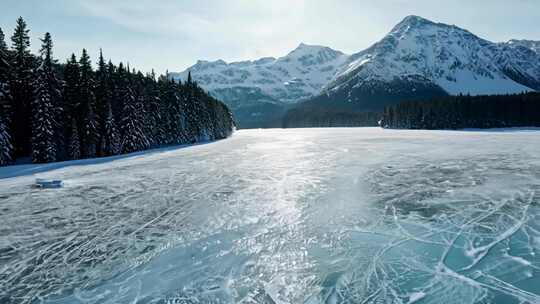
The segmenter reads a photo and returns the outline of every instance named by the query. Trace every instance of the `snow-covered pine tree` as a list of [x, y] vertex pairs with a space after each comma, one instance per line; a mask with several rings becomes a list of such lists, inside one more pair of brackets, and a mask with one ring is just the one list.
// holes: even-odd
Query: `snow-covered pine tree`
[[98, 119], [93, 106], [89, 103], [86, 104], [87, 108], [85, 114], [83, 126], [85, 142], [84, 150], [83, 148], [85, 158], [86, 157], [95, 157], [97, 150], [97, 145], [99, 141]]
[[141, 116], [142, 107], [134, 95], [130, 85], [128, 85], [125, 90], [123, 101], [124, 107], [122, 113], [123, 117], [121, 121], [122, 143], [122, 153], [128, 153], [144, 149], [148, 147], [148, 142], [145, 136]]
[[197, 119], [199, 126], [198, 128], [197, 141], [207, 141], [211, 140], [211, 124], [209, 110], [209, 102], [207, 97], [200, 87], [195, 85], [194, 90], [194, 94], [197, 106], [196, 111]]
[[12, 161], [12, 153], [13, 148], [11, 142], [11, 137], [8, 132], [7, 125], [5, 121], [4, 115], [0, 112], [0, 166], [9, 165]]
[[142, 123], [143, 132], [148, 143], [148, 147], [156, 146], [156, 139], [154, 136], [154, 131], [156, 128], [156, 122], [152, 113], [153, 105], [154, 101], [152, 95], [152, 87], [150, 83], [151, 82], [150, 78], [145, 76], [140, 71], [133, 75], [134, 81], [137, 85], [137, 90], [136, 95], [137, 97], [140, 116]]
[[38, 77], [36, 83], [36, 98], [32, 105], [32, 110], [33, 114], [32, 121], [32, 137], [31, 141], [32, 145], [32, 161], [35, 163], [43, 163], [56, 161], [56, 147], [54, 135], [54, 116], [51, 96], [47, 86], [46, 80], [41, 67], [38, 70]]
[[7, 46], [5, 42], [5, 38], [1, 28], [0, 29], [0, 166], [7, 165], [12, 161], [13, 155], [13, 147], [11, 141], [12, 140], [8, 130], [10, 109], [11, 98], [9, 87], [10, 72], [11, 68], [9, 62], [9, 56]]
[[102, 145], [102, 151], [106, 156], [119, 154], [121, 152], [120, 145], [120, 137], [112, 111], [112, 107], [109, 101], [106, 106], [107, 108], [107, 112], [105, 116], [104, 127], [104, 131]]
[[72, 119], [70, 135], [69, 152], [69, 156], [71, 160], [79, 159], [81, 156], [81, 148], [79, 134], [77, 124], [75, 120], [76, 119]]
[[10, 104], [10, 96], [9, 83], [11, 76], [11, 68], [9, 55], [7, 45], [5, 41], [5, 37], [3, 32], [0, 27], [0, 107], [4, 110], [6, 115], [11, 112], [9, 110]]
[[158, 77], [157, 84], [158, 108], [160, 120], [160, 131], [159, 140], [161, 145], [166, 145], [171, 144], [170, 128], [171, 122], [171, 117], [169, 109], [168, 94], [167, 86], [168, 80], [164, 75], [160, 75], [162, 76]]
[[82, 140], [82, 150], [84, 157], [96, 157], [96, 150], [99, 138], [98, 121], [98, 117], [96, 111], [96, 100], [94, 92], [95, 88], [95, 82], [90, 59], [85, 48], [83, 49], [81, 57], [79, 61], [80, 69], [80, 84], [79, 97], [81, 101], [81, 107], [83, 111]]
[[119, 81], [120, 77], [119, 75], [120, 65], [118, 68], [109, 60], [107, 67], [107, 76], [108, 84], [107, 99], [111, 104], [112, 112], [116, 122], [118, 123], [121, 119], [121, 112], [123, 108], [122, 99], [123, 96], [122, 91], [122, 87]]
[[55, 126], [55, 114], [54, 99], [57, 89], [57, 84], [53, 69], [52, 48], [52, 40], [50, 34], [46, 33], [42, 41], [41, 56], [41, 63], [37, 71], [35, 99], [32, 104], [32, 162], [37, 163], [56, 162], [57, 151], [56, 147]]
[[164, 116], [164, 110], [163, 112], [164, 103], [161, 95], [159, 92], [159, 85], [157, 88], [158, 91], [155, 96], [156, 106], [155, 112], [153, 113], [156, 118], [157, 124], [156, 135], [155, 133], [157, 144], [161, 146], [166, 144], [167, 140], [166, 125], [167, 116]]
[[56, 67], [57, 60], [54, 59], [52, 50], [53, 46], [52, 38], [50, 33], [46, 33], [42, 41], [41, 60], [45, 68], [47, 79], [47, 83], [51, 97], [53, 118], [54, 126], [53, 124], [54, 132], [55, 144], [57, 151], [57, 159], [61, 158], [62, 159], [66, 158], [67, 154], [66, 145], [66, 139], [64, 127], [65, 115], [62, 94], [62, 88], [63, 84], [61, 80], [58, 80]]
[[198, 101], [196, 98], [196, 85], [191, 79], [191, 73], [189, 72], [188, 76], [188, 80], [185, 84], [185, 112], [187, 124], [187, 129], [186, 131], [189, 143], [194, 143], [198, 141], [200, 132], [200, 118], [197, 113], [198, 107]]
[[[62, 133], [65, 140], [64, 142], [66, 155], [67, 159], [76, 159], [80, 158], [80, 145], [79, 130], [82, 123], [82, 114], [79, 96], [80, 71], [78, 62], [75, 54], [72, 54], [64, 66], [63, 75], [64, 73], [64, 78], [62, 94], [62, 100], [63, 116], [61, 121], [63, 124], [63, 129]], [[78, 147], [75, 155], [72, 150], [73, 140], [73, 128], [75, 128], [76, 139]]]
[[171, 117], [170, 124], [171, 139], [173, 144], [182, 144], [186, 142], [186, 133], [183, 127], [183, 117], [184, 113], [183, 106], [183, 99], [179, 93], [178, 86], [173, 79], [168, 82], [169, 105], [170, 117]]
[[105, 131], [105, 121], [107, 117], [108, 112], [107, 106], [109, 99], [110, 94], [109, 91], [111, 90], [109, 87], [110, 82], [108, 78], [109, 74], [108, 72], [107, 65], [104, 59], [102, 50], [100, 48], [98, 63], [98, 68], [96, 72], [96, 83], [95, 92], [96, 106], [95, 106], [97, 115], [98, 123], [98, 138], [97, 155], [101, 156], [105, 154], [102, 149], [105, 145], [104, 139]]
[[10, 83], [13, 116], [11, 122], [11, 130], [13, 130], [13, 136], [12, 141], [16, 150], [15, 156], [21, 156], [30, 154], [31, 150], [30, 139], [32, 135], [31, 125], [31, 114], [30, 105], [34, 99], [34, 89], [32, 85], [34, 81], [33, 73], [34, 67], [34, 59], [30, 52], [30, 43], [29, 32], [25, 21], [20, 16], [17, 21], [13, 36], [11, 38], [13, 44], [12, 71], [12, 75]]
[[146, 99], [144, 104], [146, 116], [145, 121], [146, 128], [146, 132], [151, 140], [151, 146], [158, 146], [162, 145], [161, 137], [163, 133], [161, 121], [160, 104], [159, 92], [157, 86], [155, 79], [155, 75], [151, 74], [145, 76], [147, 90]]

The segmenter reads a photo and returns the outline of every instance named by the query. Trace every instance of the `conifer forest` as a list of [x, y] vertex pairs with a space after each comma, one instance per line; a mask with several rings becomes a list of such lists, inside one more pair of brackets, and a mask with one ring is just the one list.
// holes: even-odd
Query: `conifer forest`
[[12, 164], [18, 159], [30, 157], [32, 162], [41, 163], [116, 155], [162, 146], [194, 143], [225, 138], [231, 134], [236, 125], [226, 105], [209, 95], [190, 77], [184, 82], [176, 81], [165, 75], [157, 75], [153, 72], [144, 74], [121, 62], [116, 64], [106, 59], [101, 51], [94, 65], [90, 56], [84, 48], [79, 55], [73, 54], [63, 63], [54, 57], [52, 36], [49, 32], [44, 34], [39, 54], [31, 54], [29, 32], [26, 21], [19, 17], [9, 47], [2, 29], [0, 29], [0, 165]]

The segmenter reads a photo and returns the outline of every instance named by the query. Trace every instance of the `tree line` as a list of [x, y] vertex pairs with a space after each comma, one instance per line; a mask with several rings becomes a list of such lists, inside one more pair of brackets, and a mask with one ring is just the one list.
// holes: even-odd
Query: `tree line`
[[540, 93], [536, 92], [525, 93], [510, 95], [473, 96], [465, 95], [438, 98], [426, 101], [409, 101], [386, 107], [380, 123], [382, 127], [389, 128], [418, 129], [447, 129], [480, 128], [523, 127], [540, 127]]
[[154, 72], [144, 74], [121, 63], [115, 65], [110, 60], [106, 62], [101, 51], [94, 71], [88, 52], [84, 48], [79, 58], [74, 54], [62, 65], [53, 56], [53, 40], [48, 32], [41, 40], [42, 44], [38, 55], [31, 54], [29, 32], [24, 20], [19, 18], [11, 38], [12, 46], [8, 47], [3, 33], [0, 28], [0, 165], [12, 164], [18, 158], [30, 156], [34, 163], [40, 163], [106, 156], [132, 152], [165, 145], [182, 144], [219, 139], [229, 136], [235, 126], [231, 113], [225, 105], [205, 92], [189, 77], [184, 83], [176, 82], [167, 75], [156, 76]]
[[377, 126], [378, 121], [380, 118], [381, 114], [376, 112], [363, 111], [359, 111], [351, 109], [343, 109], [337, 108], [333, 109], [328, 107], [302, 104], [287, 111], [282, 120], [282, 128], [312, 128], [335, 127], [362, 127]]

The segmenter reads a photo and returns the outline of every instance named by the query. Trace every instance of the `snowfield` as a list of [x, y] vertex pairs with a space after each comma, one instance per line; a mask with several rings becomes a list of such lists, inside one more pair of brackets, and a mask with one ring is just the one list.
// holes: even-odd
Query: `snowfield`
[[[540, 130], [474, 131], [413, 131], [372, 128], [329, 129], [241, 130], [229, 139], [197, 146], [152, 151], [114, 159], [69, 163], [45, 168], [38, 166], [0, 168], [0, 206], [0, 303], [460, 303], [540, 303]], [[37, 177], [64, 180], [64, 188], [43, 190], [30, 187]]]

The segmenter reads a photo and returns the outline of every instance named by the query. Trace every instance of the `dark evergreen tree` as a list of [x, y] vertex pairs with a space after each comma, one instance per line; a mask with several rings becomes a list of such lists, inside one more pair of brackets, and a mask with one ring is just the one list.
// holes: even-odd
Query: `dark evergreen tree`
[[83, 149], [85, 157], [95, 157], [97, 152], [97, 146], [99, 141], [98, 124], [98, 117], [95, 112], [94, 107], [91, 103], [86, 103], [86, 107], [85, 116], [83, 122], [84, 123], [83, 127], [84, 135], [84, 149]]
[[174, 80], [167, 81], [167, 100], [169, 104], [167, 110], [169, 113], [169, 136], [171, 144], [179, 144], [187, 142], [187, 131], [184, 127], [185, 117], [185, 106], [184, 99], [180, 93], [180, 87], [176, 84]]
[[11, 69], [10, 58], [8, 48], [6, 43], [4, 33], [0, 27], [0, 107], [0, 111], [5, 111], [6, 115], [10, 114], [11, 94], [9, 86], [9, 82], [11, 78]]
[[71, 148], [75, 140], [78, 146], [76, 153], [78, 159], [80, 156], [80, 140], [79, 136], [80, 132], [78, 127], [82, 125], [81, 118], [81, 105], [79, 97], [80, 71], [79, 64], [75, 55], [73, 53], [64, 66], [64, 76], [62, 105], [64, 110], [62, 120], [65, 124], [63, 128], [63, 137], [66, 138], [69, 145], [67, 153], [68, 159], [73, 159], [74, 155]]
[[129, 153], [143, 149], [149, 146], [148, 142], [144, 133], [143, 124], [141, 117], [141, 112], [142, 110], [139, 102], [134, 95], [134, 94], [130, 84], [126, 88], [123, 100], [124, 103], [123, 116], [121, 123], [122, 141], [122, 153]]
[[11, 137], [8, 131], [5, 117], [4, 113], [0, 111], [0, 167], [11, 163], [13, 159], [12, 156], [13, 148], [11, 142]]
[[32, 159], [34, 163], [43, 163], [56, 161], [57, 152], [55, 112], [55, 98], [59, 97], [58, 89], [59, 85], [53, 69], [52, 46], [53, 46], [50, 34], [46, 32], [40, 52], [41, 56], [41, 63], [37, 71], [35, 99], [32, 104]]
[[33, 94], [34, 90], [32, 86], [33, 78], [34, 61], [30, 52], [30, 43], [29, 32], [25, 21], [19, 16], [13, 36], [11, 38], [13, 44], [12, 71], [12, 78], [10, 82], [13, 116], [11, 128], [14, 135], [13, 142], [16, 151], [15, 156], [21, 156], [30, 154], [31, 150], [30, 140], [31, 136], [31, 116], [30, 105], [33, 99]]
[[78, 127], [75, 119], [72, 119], [70, 135], [69, 154], [70, 159], [74, 160], [77, 159], [81, 158], [81, 148], [79, 134]]
[[155, 87], [155, 83], [149, 74], [145, 76], [140, 71], [136, 75], [137, 82], [139, 83], [139, 98], [142, 109], [143, 130], [150, 147], [155, 147], [159, 145], [159, 114]]
[[82, 139], [81, 137], [83, 157], [95, 157], [99, 138], [98, 121], [98, 117], [96, 113], [95, 83], [95, 82], [90, 59], [85, 48], [83, 49], [81, 57], [79, 61], [80, 69], [80, 81], [79, 98], [81, 102], [82, 114], [83, 114], [82, 121]]
[[121, 152], [121, 148], [120, 137], [112, 111], [112, 107], [109, 101], [107, 105], [107, 112], [105, 117], [103, 138], [101, 151], [102, 150], [104, 155], [107, 156], [119, 154]]
[[187, 141], [190, 143], [194, 143], [198, 140], [200, 132], [200, 126], [199, 121], [197, 115], [198, 101], [196, 98], [195, 88], [196, 86], [193, 82], [191, 78], [191, 74], [189, 71], [187, 81], [184, 88], [185, 92], [183, 97], [184, 103], [186, 126], [186, 131]]
[[114, 86], [113, 96], [114, 102], [112, 105], [113, 114], [117, 122], [121, 122], [122, 118], [121, 114], [123, 110], [124, 106], [123, 101], [124, 103], [125, 92], [127, 88], [128, 82], [128, 74], [122, 62], [120, 62], [118, 66], [111, 70], [111, 66], [109, 66], [109, 73], [111, 76]]
[[161, 145], [167, 145], [172, 143], [172, 139], [170, 135], [172, 131], [171, 106], [169, 101], [168, 80], [165, 76], [158, 77], [157, 86], [157, 92], [158, 108], [160, 120], [160, 132], [158, 136], [158, 139]]
[[63, 95], [64, 105], [66, 117], [71, 123], [72, 119], [77, 119], [79, 115], [77, 115], [80, 111], [79, 91], [80, 79], [80, 69], [79, 64], [74, 53], [70, 58], [66, 63], [64, 67], [64, 80]]
[[8, 127], [10, 125], [11, 107], [10, 109], [11, 101], [11, 95], [9, 87], [11, 68], [8, 50], [2, 29], [0, 27], [0, 166], [8, 164], [13, 160], [13, 150], [12, 139]]
[[99, 139], [98, 137], [97, 155], [100, 156], [104, 155], [104, 152], [101, 148], [105, 145], [104, 141], [105, 129], [105, 121], [107, 117], [108, 112], [107, 105], [110, 100], [110, 94], [107, 93], [112, 90], [109, 88], [110, 82], [108, 78], [109, 77], [108, 68], [106, 63], [104, 59], [102, 50], [100, 49], [99, 57], [98, 62], [98, 68], [96, 72], [96, 80], [95, 97], [96, 103], [97, 123], [99, 127], [98, 133]]

